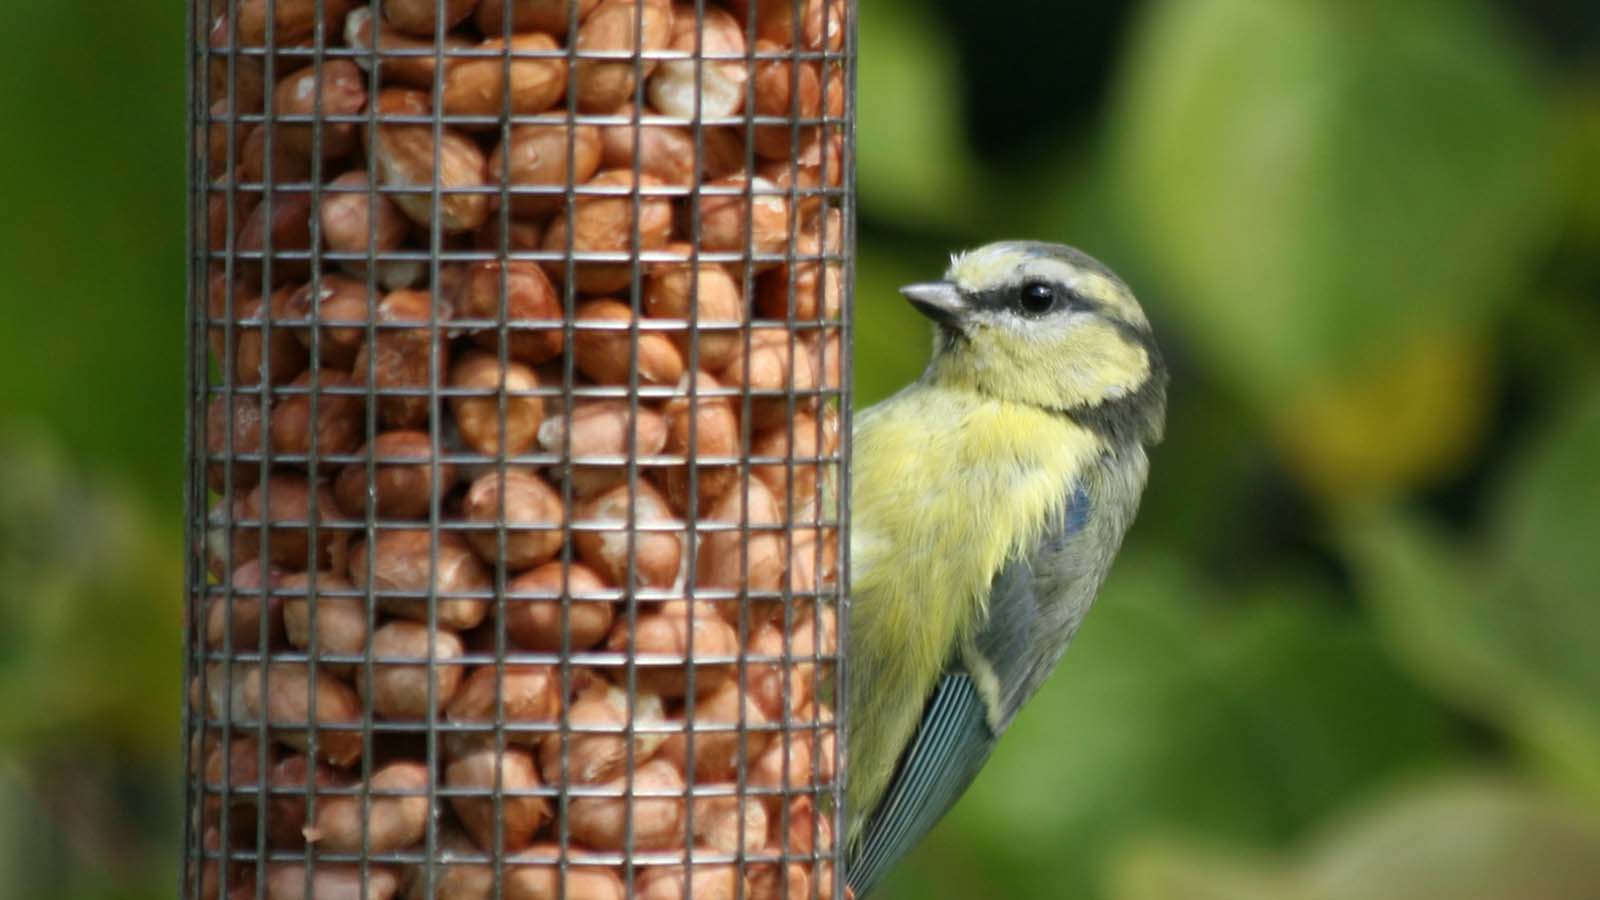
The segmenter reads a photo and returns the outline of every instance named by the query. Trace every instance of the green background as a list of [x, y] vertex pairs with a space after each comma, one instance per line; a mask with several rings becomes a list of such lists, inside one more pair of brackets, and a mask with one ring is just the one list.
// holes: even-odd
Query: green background
[[[1600, 897], [1600, 57], [1600, 9], [1588, 0], [1152, 0], [1136, 3], [862, 1], [857, 386], [868, 403], [915, 376], [927, 355], [926, 333], [893, 288], [937, 273], [949, 250], [1005, 236], [1068, 240], [1113, 264], [1140, 292], [1173, 363], [1172, 418], [1141, 516], [1098, 606], [1056, 677], [1023, 716], [967, 799], [886, 886], [884, 898], [1552, 898]], [[106, 8], [79, 2], [13, 4], [0, 35], [0, 198], [0, 713], [0, 896], [171, 897], [177, 884], [183, 368], [184, 44], [181, 3], [138, 0]]]

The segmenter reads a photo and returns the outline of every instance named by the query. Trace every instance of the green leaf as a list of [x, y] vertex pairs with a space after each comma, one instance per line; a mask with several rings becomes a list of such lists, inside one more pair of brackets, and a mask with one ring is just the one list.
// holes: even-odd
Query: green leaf
[[951, 62], [959, 57], [923, 4], [875, 0], [859, 8], [860, 53], [858, 67], [858, 131], [857, 160], [861, 209], [875, 218], [923, 229], [931, 225], [961, 229], [965, 212], [979, 199], [975, 166], [964, 137], [959, 69]]
[[54, 445], [0, 432], [0, 466], [11, 475], [11, 487], [0, 495], [0, 584], [0, 619], [7, 624], [0, 636], [0, 709], [35, 710], [34, 714], [8, 716], [0, 724], [0, 748], [11, 745], [39, 750], [86, 741], [117, 741], [122, 750], [166, 759], [177, 754], [177, 700], [181, 695], [182, 550], [168, 530], [158, 528], [126, 495], [82, 469], [65, 464]]
[[[181, 505], [184, 347], [185, 43], [182, 3], [118, 3], [115, 14], [83, 15], [80, 9], [57, 3], [10, 5], [11, 20], [0, 31], [0, 54], [12, 71], [50, 74], [0, 79], [0, 121], [25, 124], [26, 139], [0, 141], [0, 195], [8, 199], [0, 224], [0, 274], [5, 296], [6, 353], [0, 356], [1, 425], [20, 421], [44, 426], [63, 441], [67, 451], [134, 482], [174, 521]], [[93, 65], [62, 65], [60, 43], [39, 36], [71, 34], [72, 53]]]
[[1600, 822], [1584, 811], [1519, 784], [1479, 777], [1459, 777], [1396, 792], [1356, 811], [1283, 862], [1264, 861], [1168, 838], [1132, 846], [1113, 866], [1109, 896], [1116, 900], [1164, 900], [1175, 897], [1203, 900], [1409, 900], [1432, 897], [1453, 900], [1585, 900], [1600, 882]]
[[1551, 227], [1550, 150], [1545, 109], [1524, 53], [1507, 39], [1510, 31], [1471, 3], [1384, 4], [1343, 0], [1169, 0], [1153, 4], [1128, 54], [1112, 147], [1131, 230], [1142, 237], [1177, 319], [1199, 353], [1243, 394], [1268, 408], [1297, 402], [1297, 392], [1386, 358], [1418, 330], [1471, 325], [1514, 298], [1510, 289]]
[[861, 409], [886, 397], [916, 378], [926, 366], [932, 348], [932, 330], [926, 318], [915, 312], [899, 293], [901, 286], [934, 277], [928, 267], [885, 245], [864, 241], [859, 246], [859, 266], [855, 298], [855, 385], [857, 392], [857, 408]]
[[1600, 530], [1600, 483], [1594, 476], [1594, 461], [1600, 458], [1600, 386], [1582, 393], [1576, 407], [1536, 440], [1511, 471], [1480, 552], [1450, 546], [1425, 525], [1394, 514], [1375, 515], [1343, 526], [1344, 540], [1384, 636], [1420, 675], [1464, 706], [1496, 722], [1518, 738], [1553, 774], [1578, 786], [1600, 802], [1600, 664], [1593, 639], [1600, 633], [1600, 607], [1593, 603], [1600, 570], [1592, 539]]

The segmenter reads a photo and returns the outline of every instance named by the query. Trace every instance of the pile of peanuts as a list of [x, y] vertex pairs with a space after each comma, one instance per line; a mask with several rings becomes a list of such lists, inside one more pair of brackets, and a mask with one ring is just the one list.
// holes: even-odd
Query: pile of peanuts
[[205, 330], [213, 359], [197, 438], [211, 500], [198, 553], [208, 580], [193, 607], [191, 844], [200, 851], [186, 897], [415, 899], [825, 898], [833, 896], [837, 508], [842, 297], [843, 0], [661, 0], [231, 0], [218, 4], [198, 90], [211, 108], [195, 149], [204, 166]]

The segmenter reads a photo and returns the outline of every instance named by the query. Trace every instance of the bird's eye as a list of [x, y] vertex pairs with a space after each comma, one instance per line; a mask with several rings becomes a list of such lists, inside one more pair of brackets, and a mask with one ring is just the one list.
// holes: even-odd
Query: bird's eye
[[1056, 290], [1052, 285], [1042, 282], [1029, 282], [1023, 286], [1019, 299], [1022, 310], [1030, 315], [1041, 315], [1047, 313], [1055, 306], [1057, 297]]

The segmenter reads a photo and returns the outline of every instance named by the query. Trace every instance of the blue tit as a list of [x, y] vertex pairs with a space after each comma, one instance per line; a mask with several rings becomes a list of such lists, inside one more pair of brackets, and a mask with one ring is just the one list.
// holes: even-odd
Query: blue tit
[[848, 641], [848, 882], [859, 899], [934, 826], [969, 786], [1016, 715], [1054, 669], [1087, 613], [1135, 514], [1148, 472], [1147, 448], [1159, 442], [1164, 430], [1167, 374], [1144, 312], [1127, 285], [1105, 266], [1074, 248], [1041, 242], [999, 242], [954, 257], [943, 281], [910, 285], [901, 292], [936, 325], [932, 360], [918, 381], [857, 417], [852, 464], [852, 578]]

